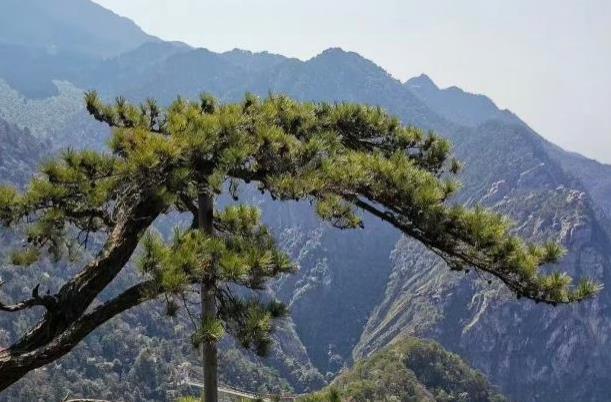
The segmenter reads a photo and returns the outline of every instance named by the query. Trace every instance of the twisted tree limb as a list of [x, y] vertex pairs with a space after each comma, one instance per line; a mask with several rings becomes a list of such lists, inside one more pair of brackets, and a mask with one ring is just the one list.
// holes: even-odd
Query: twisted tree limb
[[4, 390], [32, 370], [41, 367], [62, 357], [72, 350], [75, 346], [94, 330], [109, 320], [127, 310], [143, 302], [154, 299], [162, 293], [163, 289], [155, 288], [151, 280], [134, 286], [112, 299], [96, 307], [90, 312], [83, 315], [71, 323], [65, 330], [58, 334], [47, 344], [41, 348], [30, 351], [21, 351], [12, 347], [0, 352], [0, 391]]
[[51, 362], [65, 355], [95, 328], [121, 312], [157, 295], [154, 291], [149, 298], [145, 298], [144, 291], [150, 286], [147, 282], [130, 288], [120, 295], [89, 312], [87, 310], [98, 296], [117, 275], [127, 263], [135, 250], [142, 235], [164, 208], [144, 196], [134, 208], [124, 211], [121, 218], [109, 236], [104, 247], [95, 259], [78, 274], [69, 281], [54, 295], [38, 296], [38, 286], [34, 289], [32, 298], [11, 306], [3, 306], [0, 310], [14, 312], [40, 305], [46, 300], [53, 300], [53, 308], [48, 308], [39, 322], [16, 342], [8, 348], [0, 352], [0, 392], [22, 377], [28, 372]]

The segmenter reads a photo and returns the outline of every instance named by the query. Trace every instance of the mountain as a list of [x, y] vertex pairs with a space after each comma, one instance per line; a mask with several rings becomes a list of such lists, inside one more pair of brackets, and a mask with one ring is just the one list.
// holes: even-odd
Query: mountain
[[[498, 120], [510, 124], [522, 125], [528, 127], [519, 117], [507, 110], [499, 110], [492, 100], [483, 95], [471, 94], [456, 87], [440, 89], [427, 75], [423, 74], [408, 80], [405, 84], [410, 91], [416, 95], [432, 109], [453, 123], [464, 126], [475, 127], [491, 120]], [[566, 151], [533, 133], [545, 149], [546, 153], [570, 176], [580, 181], [607, 217], [611, 215], [611, 165], [601, 163], [578, 154]]]
[[22, 130], [0, 118], [0, 162], [0, 184], [14, 184], [22, 187], [28, 182], [44, 151], [44, 144], [39, 141], [26, 130]]
[[482, 374], [472, 369], [458, 356], [447, 352], [438, 343], [409, 337], [397, 341], [368, 358], [360, 361], [352, 368], [341, 374], [327, 389], [310, 397], [303, 398], [303, 402], [329, 401], [332, 394], [339, 395], [342, 400], [357, 401], [382, 401], [433, 402], [441, 401], [454, 402], [501, 402], [507, 400], [490, 385]]
[[422, 74], [405, 82], [405, 86], [428, 106], [447, 119], [457, 124], [465, 126], [476, 126], [487, 120], [498, 120], [510, 122], [516, 119], [510, 111], [502, 111], [497, 108], [493, 101], [484, 95], [470, 94], [455, 86], [443, 89], [440, 89], [426, 74]]
[[254, 53], [249, 51], [236, 48], [230, 51], [224, 52], [220, 56], [236, 66], [245, 70], [250, 74], [262, 72], [272, 68], [287, 60], [288, 59], [284, 56], [267, 52]]
[[86, 0], [3, 0], [0, 16], [0, 43], [12, 44], [44, 51], [50, 54], [69, 52], [100, 58], [108, 58], [133, 49], [146, 42], [160, 40], [145, 33], [129, 19], [121, 17], [91, 1]]
[[[402, 239], [393, 252], [394, 268], [382, 302], [371, 316], [353, 357], [359, 358], [405, 334], [433, 337], [487, 374], [491, 380], [517, 400], [547, 401], [603, 400], [608, 392], [609, 354], [611, 346], [605, 335], [611, 330], [609, 319], [610, 294], [606, 289], [596, 301], [558, 309], [514, 301], [501, 286], [489, 286], [485, 277], [462, 278], [448, 272], [445, 266], [416, 243]], [[607, 284], [611, 257], [606, 227], [607, 217], [601, 209], [602, 205], [583, 171], [567, 168], [576, 156], [551, 145], [519, 120], [494, 119], [501, 111], [485, 112], [481, 98], [464, 93], [458, 103], [453, 92], [445, 103], [443, 90], [438, 90], [431, 98], [446, 105], [438, 110], [446, 118], [463, 123], [470, 117], [472, 124], [449, 133], [456, 146], [456, 154], [466, 164], [462, 180], [464, 186], [457, 200], [467, 204], [482, 204], [511, 216], [516, 222], [516, 230], [525, 237], [539, 241], [551, 238], [559, 240], [570, 250], [561, 268], [577, 276], [590, 275]], [[589, 165], [600, 182], [607, 183], [611, 178], [605, 174], [606, 166], [589, 160]], [[472, 118], [479, 113], [480, 120]]]
[[32, 98], [42, 98], [58, 95], [52, 80], [74, 80], [84, 69], [91, 68], [98, 60], [113, 57], [133, 49], [147, 42], [158, 42], [158, 39], [145, 33], [131, 21], [121, 17], [89, 0], [3, 0], [0, 15], [0, 76], [15, 89]]
[[60, 92], [53, 80], [72, 80], [83, 69], [93, 65], [95, 60], [82, 54], [67, 52], [59, 52], [51, 53], [45, 50], [0, 42], [0, 77], [11, 87], [31, 99], [42, 99], [59, 95]]
[[67, 81], [55, 81], [51, 83], [58, 94], [43, 99], [37, 98], [32, 99], [14, 89], [5, 81], [0, 78], [0, 117], [23, 129], [27, 128], [31, 135], [39, 139], [46, 139], [54, 137], [53, 133], [65, 126], [83, 109], [83, 91]]
[[560, 165], [566, 173], [574, 176], [587, 188], [590, 195], [607, 219], [611, 218], [611, 165], [601, 163], [597, 161], [572, 152], [568, 152], [553, 144], [548, 143], [546, 148], [549, 155], [553, 159]]
[[[611, 390], [611, 342], [606, 335], [611, 331], [611, 291], [608, 286], [597, 299], [577, 306], [550, 307], [514, 300], [498, 282], [472, 272], [466, 276], [453, 273], [435, 256], [372, 217], [365, 216], [365, 230], [341, 232], [317, 222], [309, 205], [300, 203], [279, 204], [246, 189], [244, 197], [260, 205], [264, 216], [284, 247], [300, 265], [301, 271], [274, 284], [270, 291], [290, 304], [292, 318], [283, 326], [275, 356], [266, 363], [276, 370], [263, 369], [262, 362], [243, 356], [227, 345], [232, 360], [223, 377], [241, 384], [279, 376], [278, 388], [288, 384], [297, 391], [317, 388], [360, 359], [365, 358], [410, 334], [433, 339], [485, 374], [505, 394], [518, 401], [606, 401]], [[499, 110], [490, 99], [454, 88], [441, 89], [425, 75], [402, 83], [361, 55], [334, 48], [304, 62], [273, 54], [238, 51], [218, 53], [174, 43], [151, 41], [100, 61], [99, 56], [81, 55], [85, 60], [52, 71], [42, 81], [27, 86], [28, 69], [20, 79], [22, 88], [11, 82], [21, 64], [6, 63], [0, 73], [8, 89], [0, 91], [0, 116], [24, 132], [28, 126], [39, 142], [51, 137], [53, 146], [102, 146], [109, 131], [95, 124], [83, 111], [79, 91], [96, 87], [107, 100], [122, 94], [135, 101], [154, 96], [167, 104], [179, 94], [191, 98], [206, 90], [226, 101], [238, 101], [247, 90], [265, 97], [269, 91], [284, 93], [302, 100], [366, 103], [381, 106], [405, 122], [452, 138], [457, 156], [465, 162], [462, 190], [453, 202], [485, 206], [510, 215], [516, 223], [516, 231], [531, 240], [559, 239], [570, 251], [560, 267], [578, 276], [588, 275], [608, 284], [611, 260], [608, 229], [611, 194], [611, 167], [560, 149], [542, 138], [510, 111]], [[170, 386], [162, 379], [169, 369], [194, 358], [172, 339], [186, 332], [160, 324], [157, 310], [139, 309], [93, 337], [66, 360], [65, 367], [34, 374], [13, 389], [12, 400], [30, 400], [19, 392], [33, 392], [42, 377], [70, 387], [65, 368], [76, 377], [75, 384], [90, 381], [95, 392], [109, 383], [116, 394], [147, 378], [140, 390], [144, 399], [161, 398]], [[175, 355], [168, 366], [159, 364], [155, 375], [147, 376], [152, 356], [137, 356], [135, 343], [129, 351], [107, 345], [118, 342], [112, 331], [150, 346], [148, 354]], [[50, 82], [56, 93], [44, 95], [44, 82]], [[20, 44], [15, 46], [36, 53], [38, 48]], [[116, 285], [124, 285], [134, 278], [128, 275]], [[256, 369], [262, 373], [258, 380], [253, 379]], [[19, 287], [14, 287], [11, 295], [19, 295]], [[113, 369], [115, 357], [122, 366]], [[139, 369], [129, 374], [137, 360]], [[35, 397], [45, 399], [43, 390]], [[117, 378], [125, 379], [120, 389]]]

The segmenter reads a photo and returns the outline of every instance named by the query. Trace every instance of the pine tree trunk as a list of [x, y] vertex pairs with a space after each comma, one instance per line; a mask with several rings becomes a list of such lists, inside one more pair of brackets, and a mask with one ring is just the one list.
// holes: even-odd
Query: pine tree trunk
[[[205, 402], [218, 402], [218, 377], [217, 344], [214, 342], [204, 342], [202, 345], [202, 355], [204, 374], [204, 395], [202, 399]], [[214, 201], [211, 195], [201, 191], [198, 197], [198, 219], [199, 229], [209, 235], [213, 235]], [[202, 324], [209, 319], [215, 319], [217, 312], [216, 297], [215, 293], [216, 291], [214, 282], [207, 278], [203, 278], [201, 285], [201, 294]]]
[[[218, 402], [218, 377], [217, 346], [216, 342], [204, 342], [202, 347], [203, 353], [204, 377], [204, 402]], [[202, 321], [211, 318], [216, 317], [216, 300], [214, 288], [208, 284], [203, 283], [201, 287], [202, 297]]]

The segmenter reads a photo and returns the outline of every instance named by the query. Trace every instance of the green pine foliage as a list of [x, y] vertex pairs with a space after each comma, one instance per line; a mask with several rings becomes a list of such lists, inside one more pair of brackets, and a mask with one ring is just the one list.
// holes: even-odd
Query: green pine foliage
[[[139, 267], [143, 274], [154, 279], [154, 283], [167, 294], [180, 297], [195, 283], [210, 279], [220, 284], [228, 284], [254, 290], [263, 290], [266, 281], [281, 274], [293, 272], [295, 268], [287, 255], [277, 248], [275, 241], [270, 232], [261, 222], [261, 214], [257, 208], [241, 205], [233, 205], [215, 214], [215, 235], [208, 235], [197, 229], [176, 230], [170, 243], [166, 244], [161, 237], [150, 232], [143, 238]], [[193, 337], [194, 345], [198, 346], [203, 342], [220, 342], [227, 327], [243, 347], [252, 349], [262, 355], [268, 351], [270, 343], [269, 335], [273, 329], [272, 320], [286, 315], [286, 310], [283, 305], [275, 301], [265, 302], [255, 299], [243, 300], [231, 286], [219, 288], [216, 299], [221, 307], [218, 319], [205, 321]]]

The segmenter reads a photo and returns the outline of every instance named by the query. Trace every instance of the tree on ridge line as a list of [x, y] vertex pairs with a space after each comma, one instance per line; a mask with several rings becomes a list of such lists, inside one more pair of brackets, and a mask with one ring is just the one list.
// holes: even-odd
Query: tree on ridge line
[[[121, 312], [163, 294], [176, 298], [195, 285], [200, 291], [202, 309], [201, 322], [193, 341], [202, 346], [207, 390], [216, 390], [216, 344], [225, 331], [231, 333], [243, 346], [264, 354], [269, 346], [274, 319], [285, 315], [285, 308], [277, 301], [263, 301], [257, 294], [271, 278], [294, 271], [294, 265], [277, 246], [256, 209], [245, 205], [232, 205], [224, 211], [214, 211], [214, 198], [226, 191], [239, 200], [239, 186], [250, 182], [276, 200], [311, 200], [319, 217], [342, 229], [362, 227], [361, 212], [371, 213], [418, 241], [444, 259], [451, 269], [464, 272], [472, 268], [500, 279], [515, 295], [550, 304], [578, 302], [595, 294], [601, 286], [586, 279], [573, 286], [569, 276], [562, 273], [544, 274], [539, 267], [557, 261], [564, 252], [558, 244], [531, 245], [510, 234], [511, 224], [506, 218], [480, 208], [468, 209], [446, 203], [459, 187], [454, 178], [459, 169], [446, 139], [405, 126], [379, 108], [352, 104], [299, 103], [281, 95], [261, 99], [247, 94], [241, 103], [219, 104], [215, 98], [204, 94], [198, 102], [179, 99], [163, 110], [152, 99], [137, 107], [119, 97], [113, 105], [104, 104], [94, 91], [86, 95], [86, 107], [94, 118], [113, 127], [109, 153], [70, 150], [41, 166], [41, 172], [23, 193], [11, 187], [0, 187], [0, 221], [24, 237], [25, 246], [11, 255], [14, 265], [29, 265], [41, 258], [68, 259], [81, 247], [94, 244], [96, 255], [55, 293], [42, 295], [36, 285], [30, 298], [14, 304], [0, 304], [0, 311], [15, 313], [41, 306], [45, 310], [39, 322], [7, 349], [0, 351], [0, 391], [30, 372], [63, 356], [93, 330]], [[112, 299], [97, 305], [98, 296], [128, 263], [141, 244], [138, 264], [144, 280]], [[159, 217], [176, 211], [192, 215], [192, 227], [177, 232], [171, 241], [165, 241], [148, 230]], [[216, 401], [216, 392], [207, 392], [206, 401]]]

